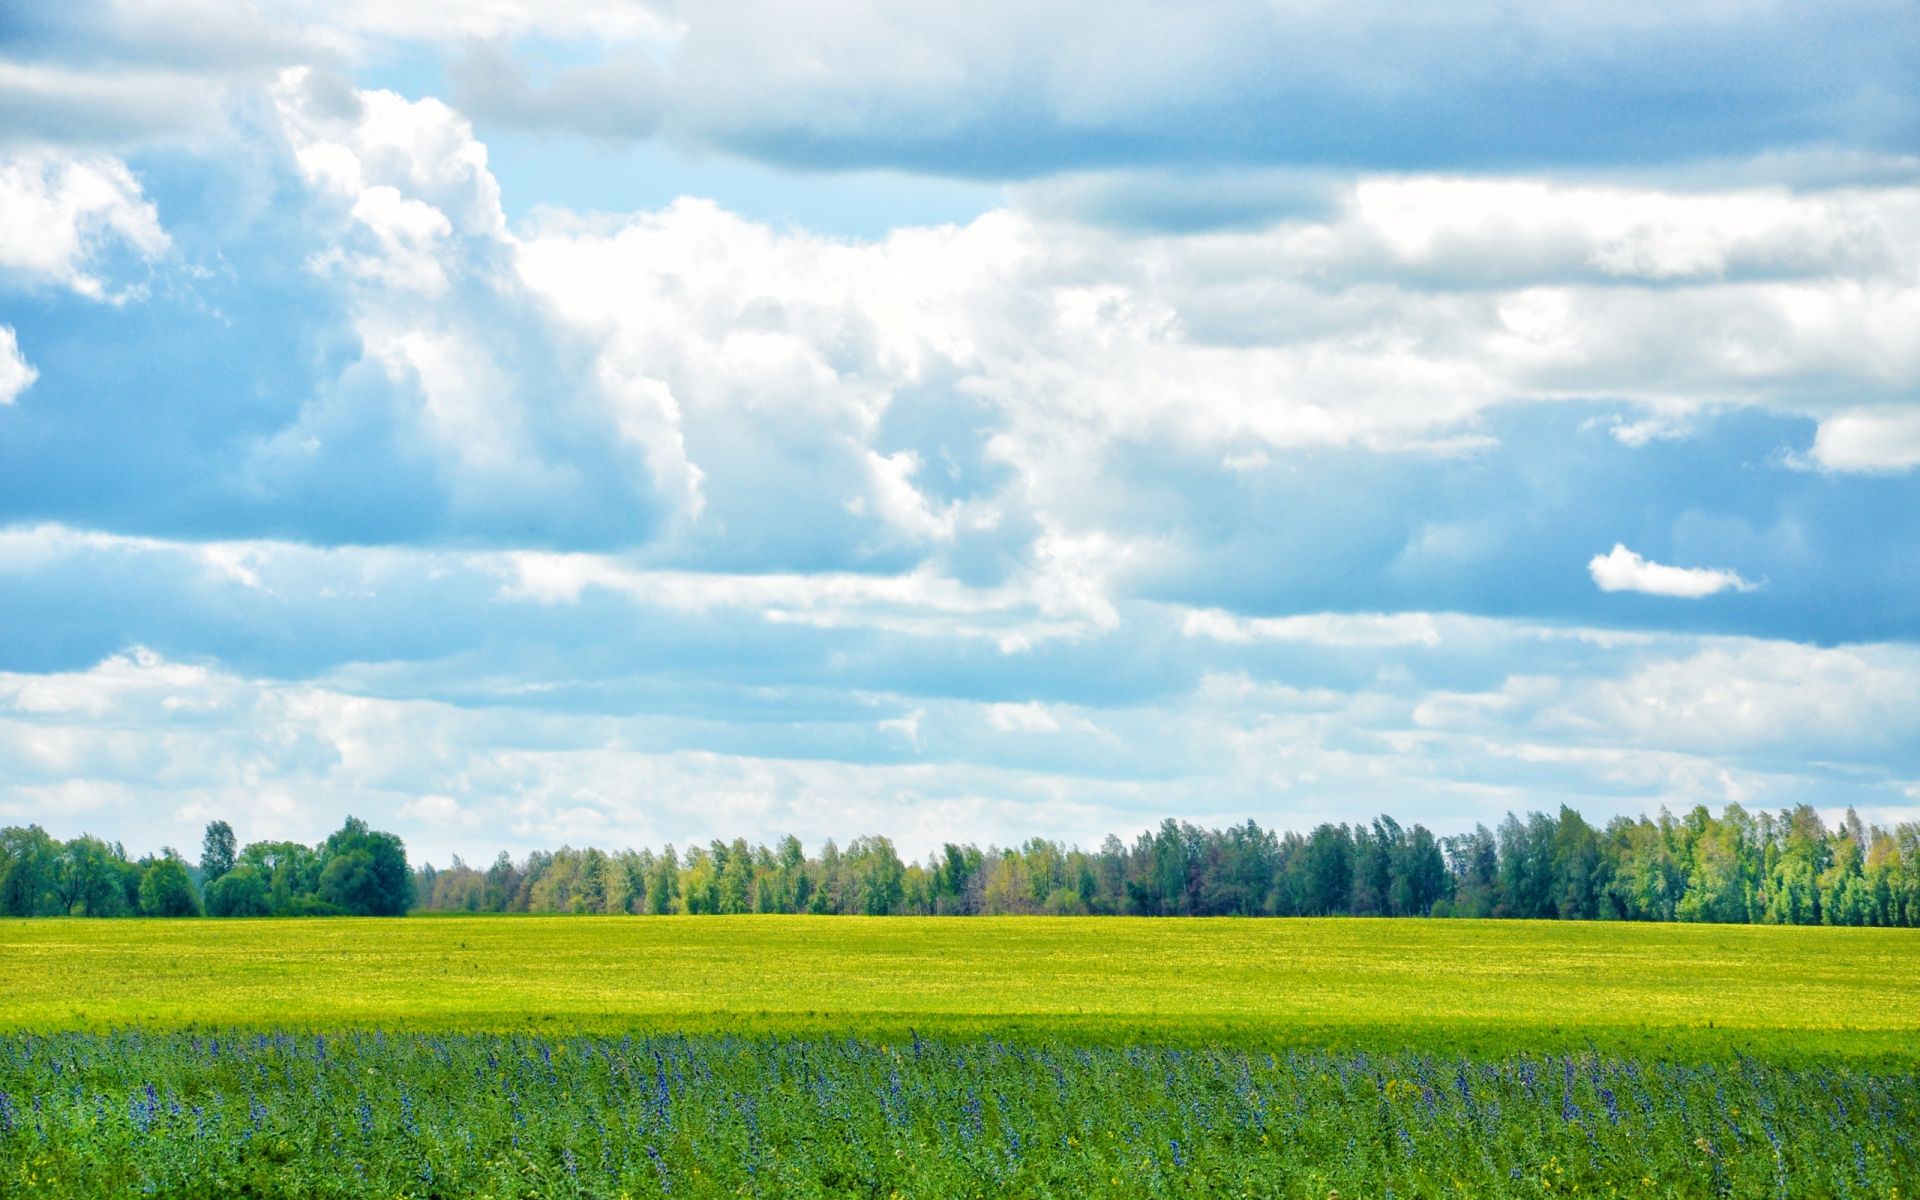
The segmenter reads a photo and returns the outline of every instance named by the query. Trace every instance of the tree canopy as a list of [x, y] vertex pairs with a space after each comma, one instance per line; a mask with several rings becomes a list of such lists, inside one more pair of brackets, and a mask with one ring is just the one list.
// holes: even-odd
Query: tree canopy
[[422, 908], [464, 912], [978, 914], [1013, 913], [1169, 916], [1352, 915], [1920, 925], [1920, 823], [1881, 829], [1849, 816], [1830, 831], [1811, 807], [1756, 815], [1734, 805], [1717, 817], [1699, 807], [1683, 816], [1620, 817], [1598, 828], [1570, 808], [1509, 818], [1449, 838], [1388, 818], [1281, 833], [1248, 822], [1216, 830], [1167, 819], [1128, 844], [1113, 836], [1091, 851], [1038, 838], [1010, 847], [947, 844], [922, 863], [905, 863], [887, 838], [858, 838], [843, 849], [830, 840], [810, 859], [792, 836], [769, 847], [739, 839], [677, 849], [536, 851], [517, 863], [504, 852], [483, 872], [456, 859], [448, 869], [420, 868], [416, 887]]
[[200, 864], [190, 864], [172, 848], [131, 861], [122, 846], [85, 833], [62, 844], [38, 826], [0, 828], [0, 915], [29, 916], [216, 916], [319, 915], [402, 915], [413, 906], [413, 878], [400, 837], [371, 829], [364, 820], [349, 817], [340, 829], [316, 847], [294, 842], [256, 841], [236, 851], [233, 830], [225, 820], [207, 825]]

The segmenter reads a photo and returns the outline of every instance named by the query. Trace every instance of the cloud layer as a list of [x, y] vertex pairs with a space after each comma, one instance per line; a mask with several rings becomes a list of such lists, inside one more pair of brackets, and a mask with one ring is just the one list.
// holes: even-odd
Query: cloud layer
[[[1057, 8], [840, 5], [831, 21], [736, 4], [387, 5], [173, 1], [35, 9], [1, 54], [0, 274], [0, 814], [54, 826], [189, 843], [195, 821], [247, 811], [302, 837], [352, 811], [381, 816], [431, 852], [746, 834], [1085, 838], [1171, 815], [1288, 825], [1380, 807], [1448, 828], [1565, 800], [1598, 814], [1704, 802], [1859, 804], [1883, 812], [1915, 803], [1920, 481], [1920, 206], [1909, 5], [1458, 8], [1442, 19], [1332, 5]], [[880, 220], [821, 229], [780, 217], [786, 195], [871, 198]], [[964, 194], [982, 203], [950, 223], [887, 218], [886, 205]], [[634, 207], [611, 181], [652, 172], [660, 202]]]

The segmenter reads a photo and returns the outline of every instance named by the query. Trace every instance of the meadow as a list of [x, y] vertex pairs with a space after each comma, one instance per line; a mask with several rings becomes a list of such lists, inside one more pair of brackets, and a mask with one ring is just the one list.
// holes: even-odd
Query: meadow
[[1920, 935], [1908, 930], [1596, 923], [1360, 920], [1202, 920], [747, 916], [691, 918], [568, 917], [162, 921], [0, 921], [0, 1029], [375, 1028], [441, 1031], [692, 1032], [1053, 1037], [1099, 1044], [1213, 1044], [1478, 1052], [1653, 1048], [1697, 1057], [1908, 1057], [1920, 1028]]
[[1212, 1196], [1912, 1196], [1920, 1171], [1920, 938], [1905, 930], [1455, 921], [493, 917], [488, 919], [0, 922], [0, 1194], [72, 1196]]

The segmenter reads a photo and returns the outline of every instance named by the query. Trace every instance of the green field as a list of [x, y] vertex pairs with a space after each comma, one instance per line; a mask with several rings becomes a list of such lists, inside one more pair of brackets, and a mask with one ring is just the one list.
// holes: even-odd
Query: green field
[[19, 1030], [216, 1027], [581, 1032], [672, 1032], [1052, 1037], [1087, 1043], [1285, 1045], [1474, 1051], [1601, 1049], [1703, 1058], [1745, 1053], [1776, 1059], [1835, 1056], [1911, 1062], [1920, 1039], [1920, 932], [1899, 930], [1641, 924], [1351, 920], [928, 919], [827, 917], [481, 918], [384, 920], [180, 921], [16, 921], [0, 923], [0, 1028]]
[[1453, 1196], [1900, 1197], [1920, 1168], [1920, 934], [1910, 930], [1446, 921], [766, 917], [177, 921], [37, 920], [0, 923], [0, 1195], [305, 1198], [977, 1197]]

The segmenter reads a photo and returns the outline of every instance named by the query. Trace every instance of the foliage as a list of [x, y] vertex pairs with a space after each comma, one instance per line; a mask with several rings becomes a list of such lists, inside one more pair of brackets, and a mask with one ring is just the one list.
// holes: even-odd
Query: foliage
[[219, 876], [205, 890], [207, 915], [217, 917], [256, 917], [272, 915], [272, 907], [266, 882], [254, 867], [242, 864]]
[[36, 826], [0, 828], [0, 912], [16, 917], [28, 917], [60, 912], [55, 885], [61, 848], [42, 828]]
[[[403, 915], [412, 905], [414, 880], [400, 838], [370, 829], [364, 821], [349, 816], [341, 829], [316, 848], [290, 842], [255, 842], [236, 854], [232, 829], [222, 820], [207, 825], [198, 874], [207, 914], [217, 916]], [[194, 872], [172, 849], [133, 862], [120, 845], [84, 834], [65, 843], [57, 842], [38, 826], [0, 828], [0, 916], [195, 916], [202, 911], [202, 892], [195, 887]]]
[[[1920, 823], [1868, 827], [1852, 812], [1830, 830], [1811, 807], [1754, 815], [1733, 804], [1717, 818], [1702, 806], [1681, 817], [1618, 818], [1597, 829], [1568, 807], [1445, 838], [1383, 816], [1368, 823], [1324, 824], [1304, 834], [1267, 831], [1251, 821], [1219, 831], [1168, 820], [1128, 845], [1113, 836], [1091, 852], [1039, 838], [1008, 848], [947, 844], [923, 863], [905, 863], [887, 837], [859, 837], [843, 850], [831, 840], [811, 859], [791, 836], [770, 847], [737, 839], [662, 851], [538, 850], [517, 863], [504, 852], [483, 872], [455, 858], [450, 868], [409, 870], [402, 840], [352, 817], [320, 846], [270, 841], [252, 842], [230, 860], [262, 880], [270, 915], [400, 915], [416, 905], [430, 911], [737, 915], [747, 913], [889, 915], [1416, 916], [1891, 926], [1920, 926]], [[141, 911], [140, 881], [157, 859], [129, 863], [119, 846], [85, 835], [62, 845], [36, 826], [0, 830], [0, 915], [121, 915]], [[232, 837], [223, 821], [208, 827], [201, 872], [210, 885], [227, 873]], [[240, 905], [208, 904], [214, 914], [260, 912], [250, 883]]]
[[493, 916], [266, 922], [0, 922], [0, 1030], [223, 1025], [497, 1030], [518, 1028], [827, 1034], [1046, 1037], [1105, 1043], [1333, 1046], [1500, 1055], [1521, 1048], [1784, 1058], [1889, 1055], [1908, 1063], [1920, 1028], [1920, 947], [1914, 931], [1709, 925], [1320, 919], [1175, 922], [1110, 918], [884, 918], [752, 916], [671, 919]]
[[371, 831], [364, 821], [349, 816], [341, 829], [329, 837], [320, 850], [321, 865], [317, 890], [318, 898], [345, 914], [363, 916], [402, 916], [413, 904], [413, 883], [401, 840], [393, 834]]
[[1009, 848], [946, 845], [923, 864], [905, 864], [886, 838], [859, 838], [843, 851], [830, 840], [813, 859], [789, 836], [772, 848], [738, 839], [679, 851], [542, 850], [517, 863], [503, 853], [485, 873], [456, 860], [445, 870], [423, 865], [415, 880], [419, 904], [431, 911], [736, 914], [749, 912], [883, 915], [1112, 914], [1166, 916], [1447, 916], [1787, 924], [1920, 925], [1920, 824], [1869, 828], [1852, 814], [1830, 831], [1810, 807], [1754, 817], [1736, 805], [1717, 818], [1699, 807], [1682, 818], [1618, 818], [1598, 830], [1572, 810], [1509, 817], [1499, 826], [1444, 839], [1384, 816], [1366, 824], [1324, 824], [1305, 834], [1266, 831], [1252, 821], [1217, 831], [1168, 820], [1128, 845], [1113, 837], [1091, 852], [1038, 838]]
[[231, 826], [225, 820], [217, 820], [206, 825], [200, 864], [203, 887], [209, 887], [234, 868], [236, 861], [236, 838]]
[[1583, 1054], [1475, 1059], [1436, 1055], [1182, 1049], [834, 1038], [299, 1035], [284, 1033], [0, 1037], [0, 1177], [17, 1196], [606, 1197], [770, 1195], [812, 1197], [1351, 1195], [1534, 1197], [1557, 1195], [1892, 1197], [1920, 1174], [1920, 1075], [1827, 1066], [1797, 1069], [1756, 1062], [1691, 1065]]
[[146, 867], [142, 874], [139, 889], [140, 910], [143, 915], [159, 917], [199, 916], [200, 904], [184, 863], [176, 857], [168, 855]]

